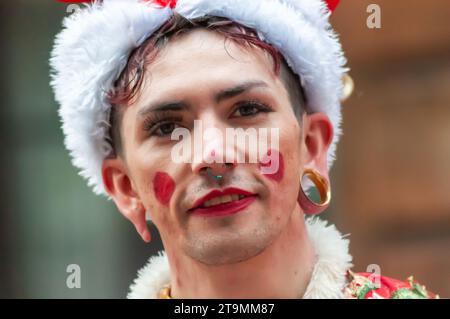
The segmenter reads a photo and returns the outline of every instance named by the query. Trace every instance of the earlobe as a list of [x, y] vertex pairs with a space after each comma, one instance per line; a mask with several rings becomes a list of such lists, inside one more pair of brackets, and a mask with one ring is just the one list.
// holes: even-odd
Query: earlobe
[[126, 168], [124, 164], [120, 158], [108, 158], [103, 161], [102, 170], [103, 183], [106, 191], [114, 201], [118, 209], [135, 227], [142, 239], [146, 242], [150, 242], [151, 236], [147, 225], [145, 208], [141, 202], [137, 193], [134, 189]]
[[309, 168], [305, 168], [302, 177], [307, 177], [314, 184], [318, 191], [320, 196], [320, 202], [317, 203], [310, 199], [303, 189], [301, 184], [297, 200], [306, 215], [307, 214], [312, 215], [319, 214], [328, 207], [331, 199], [331, 192], [329, 180], [328, 176], [322, 176], [318, 171]]
[[141, 237], [143, 241], [147, 242], [148, 244], [151, 240], [151, 235], [147, 225], [146, 218], [146, 213], [145, 209], [141, 203], [134, 203], [132, 206], [131, 212], [127, 214], [124, 214], [133, 224], [135, 226], [136, 230]]

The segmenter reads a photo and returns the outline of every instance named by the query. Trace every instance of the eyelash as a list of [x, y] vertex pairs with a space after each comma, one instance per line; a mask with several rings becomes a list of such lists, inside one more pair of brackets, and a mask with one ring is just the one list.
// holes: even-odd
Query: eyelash
[[155, 131], [165, 124], [169, 124], [177, 122], [179, 123], [183, 121], [183, 118], [180, 116], [175, 116], [169, 112], [165, 111], [163, 111], [151, 115], [144, 120], [143, 127], [144, 131], [149, 132], [147, 133], [151, 136], [155, 135], [158, 136], [165, 136], [160, 134], [155, 134]]
[[[143, 125], [144, 130], [151, 136], [155, 135], [159, 137], [164, 137], [166, 134], [155, 134], [155, 131], [159, 129], [162, 125], [167, 124], [177, 123], [175, 122], [181, 123], [184, 119], [180, 116], [175, 116], [169, 111], [164, 111], [155, 113], [145, 119]], [[273, 111], [272, 107], [264, 103], [260, 102], [256, 100], [247, 100], [249, 101], [239, 102], [231, 114], [233, 114], [237, 111], [244, 106], [252, 106], [256, 108], [258, 112], [254, 114], [248, 115], [237, 116], [232, 118], [250, 117], [255, 116], [262, 112], [263, 113], [268, 113]]]
[[250, 116], [259, 114], [260, 112], [264, 113], [268, 113], [273, 111], [273, 108], [270, 106], [266, 104], [256, 100], [250, 100], [242, 102], [241, 102], [237, 104], [237, 106], [232, 113], [233, 114], [240, 108], [244, 106], [252, 106], [256, 108], [259, 112], [255, 114], [244, 116], [239, 116], [242, 117], [250, 117]]

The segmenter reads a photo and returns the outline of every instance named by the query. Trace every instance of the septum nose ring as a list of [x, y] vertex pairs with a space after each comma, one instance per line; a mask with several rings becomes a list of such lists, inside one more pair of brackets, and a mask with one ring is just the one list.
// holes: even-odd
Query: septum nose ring
[[[211, 167], [206, 168], [207, 176], [211, 178], [217, 180], [215, 181], [222, 182], [224, 178], [223, 172], [222, 174], [214, 174]], [[225, 170], [228, 166], [229, 167], [234, 165], [230, 163], [226, 163], [221, 165], [225, 167]]]
[[223, 180], [223, 175], [216, 175], [212, 173], [212, 170], [209, 166], [206, 171], [208, 176], [220, 182]]

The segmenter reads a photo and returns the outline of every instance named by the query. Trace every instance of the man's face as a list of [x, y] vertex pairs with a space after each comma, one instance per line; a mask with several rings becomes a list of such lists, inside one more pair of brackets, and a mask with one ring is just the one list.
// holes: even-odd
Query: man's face
[[[169, 43], [149, 66], [142, 91], [134, 104], [126, 108], [123, 114], [121, 130], [124, 153], [123, 158], [132, 187], [159, 230], [166, 251], [176, 254], [184, 254], [206, 264], [220, 264], [237, 262], [258, 255], [283, 231], [293, 213], [301, 213], [296, 201], [299, 188], [301, 160], [300, 141], [301, 133], [300, 126], [290, 103], [289, 95], [279, 77], [274, 74], [270, 56], [259, 49], [243, 49], [229, 40], [224, 47], [224, 37], [213, 32], [202, 30], [196, 30]], [[264, 175], [261, 163], [240, 163], [224, 168], [218, 163], [208, 164], [205, 159], [211, 154], [219, 157], [242, 155], [248, 160], [250, 149], [244, 150], [233, 147], [219, 147], [225, 145], [226, 128], [279, 128], [278, 149], [273, 149], [273, 154], [280, 154], [277, 173]], [[193, 214], [194, 203], [213, 190], [223, 190], [228, 188], [237, 188], [252, 194], [252, 200], [244, 199], [247, 203], [244, 208], [234, 213], [220, 216], [209, 214]], [[187, 128], [194, 136], [194, 120], [201, 121], [203, 130], [214, 127], [224, 134], [206, 134], [200, 142], [202, 147], [201, 161], [196, 163], [176, 163], [172, 156], [172, 149], [179, 141], [171, 139], [171, 132], [176, 128]], [[226, 95], [221, 99], [216, 98], [217, 93], [250, 82], [260, 83], [237, 94]], [[173, 102], [183, 102], [185, 107], [173, 106], [163, 112], [148, 107]], [[223, 175], [223, 185], [205, 171], [209, 167]]]

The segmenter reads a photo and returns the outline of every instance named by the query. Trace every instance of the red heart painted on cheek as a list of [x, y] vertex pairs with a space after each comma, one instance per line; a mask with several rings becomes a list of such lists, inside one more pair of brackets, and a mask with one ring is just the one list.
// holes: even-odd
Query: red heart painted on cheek
[[153, 180], [153, 187], [156, 198], [164, 205], [168, 204], [175, 189], [175, 183], [174, 181], [167, 173], [163, 172], [157, 172]]

